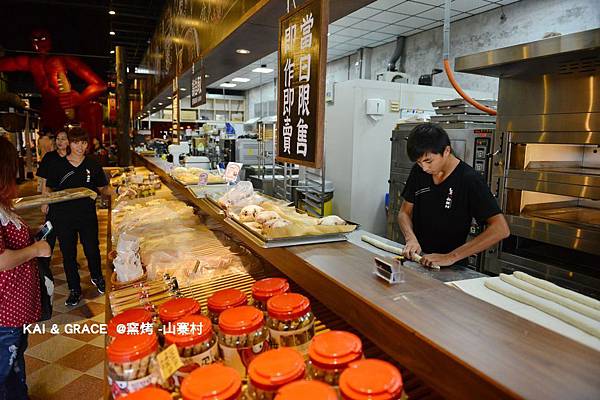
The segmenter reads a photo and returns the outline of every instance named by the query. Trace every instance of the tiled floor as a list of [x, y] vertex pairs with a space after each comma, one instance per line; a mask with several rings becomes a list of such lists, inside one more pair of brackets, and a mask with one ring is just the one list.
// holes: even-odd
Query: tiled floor
[[[25, 354], [27, 378], [31, 400], [61, 400], [86, 399], [95, 400], [103, 398], [104, 373], [104, 336], [91, 334], [65, 334], [65, 324], [89, 325], [97, 323], [104, 323], [105, 296], [99, 294], [91, 283], [85, 257], [81, 246], [78, 247], [78, 261], [81, 267], [80, 272], [83, 298], [78, 306], [68, 307], [63, 305], [68, 293], [58, 242], [55, 248], [51, 263], [55, 281], [55, 294], [52, 320], [44, 322], [48, 333], [42, 334], [30, 334], [29, 339], [29, 347]], [[107, 210], [98, 210], [100, 238], [100, 250], [104, 260], [106, 251]], [[30, 226], [39, 226], [43, 221], [43, 215], [36, 209], [22, 213], [23, 217]], [[21, 196], [34, 194], [32, 181], [19, 186]], [[57, 325], [61, 333], [57, 335], [49, 333], [53, 323]]]

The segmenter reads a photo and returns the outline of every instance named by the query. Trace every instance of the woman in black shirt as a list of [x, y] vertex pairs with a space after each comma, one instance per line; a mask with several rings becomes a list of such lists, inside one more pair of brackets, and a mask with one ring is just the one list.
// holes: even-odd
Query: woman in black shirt
[[[95, 201], [89, 198], [84, 198], [50, 205], [49, 218], [53, 225], [58, 239], [64, 262], [64, 267], [70, 293], [64, 304], [73, 306], [79, 303], [81, 295], [80, 279], [76, 263], [77, 253], [77, 235], [79, 237], [87, 259], [92, 282], [101, 294], [105, 292], [105, 282], [102, 274], [98, 235], [98, 223], [95, 205]], [[46, 182], [48, 187], [53, 190], [60, 190], [83, 187], [91, 189], [104, 195], [110, 195], [111, 190], [107, 178], [98, 162], [92, 158], [85, 155], [88, 144], [88, 134], [80, 128], [73, 128], [68, 133], [70, 152], [66, 157], [56, 160]]]

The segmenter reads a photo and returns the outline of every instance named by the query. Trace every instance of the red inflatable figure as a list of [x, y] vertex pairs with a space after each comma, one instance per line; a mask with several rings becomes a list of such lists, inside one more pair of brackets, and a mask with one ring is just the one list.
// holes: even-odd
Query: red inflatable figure
[[[0, 58], [0, 72], [27, 71], [31, 73], [36, 85], [42, 96], [42, 107], [41, 112], [42, 126], [56, 130], [63, 128], [68, 122], [79, 122], [90, 134], [90, 144], [93, 137], [100, 138], [102, 119], [102, 108], [100, 104], [90, 101], [106, 90], [106, 83], [77, 57], [68, 56], [48, 55], [53, 45], [48, 31], [41, 29], [31, 32], [32, 47], [40, 56], [13, 56]], [[87, 83], [87, 87], [80, 93], [72, 89], [66, 71], [70, 71]]]

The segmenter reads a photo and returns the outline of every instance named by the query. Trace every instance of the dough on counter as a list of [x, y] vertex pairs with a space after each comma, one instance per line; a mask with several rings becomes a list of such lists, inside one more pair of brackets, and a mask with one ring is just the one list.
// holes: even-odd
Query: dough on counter
[[335, 215], [330, 215], [332, 216], [327, 216], [318, 220], [318, 225], [330, 226], [339, 225], [345, 225], [346, 221], [339, 217]]
[[563, 288], [548, 281], [534, 277], [520, 271], [516, 271], [512, 274], [517, 278], [526, 282], [567, 298], [600, 311], [600, 301], [581, 294], [574, 291]]
[[486, 280], [484, 284], [487, 288], [519, 302], [533, 307], [543, 312], [575, 327], [595, 337], [600, 338], [600, 324], [589, 318], [576, 313], [552, 302], [537, 297], [502, 281]]
[[554, 302], [597, 321], [600, 321], [600, 312], [590, 307], [588, 307], [565, 297], [561, 296], [517, 278], [511, 275], [501, 273], [499, 278], [503, 281], [527, 292]]
[[265, 224], [267, 221], [280, 218], [278, 213], [274, 211], [264, 211], [257, 214], [256, 214], [255, 218], [256, 222], [263, 224]]

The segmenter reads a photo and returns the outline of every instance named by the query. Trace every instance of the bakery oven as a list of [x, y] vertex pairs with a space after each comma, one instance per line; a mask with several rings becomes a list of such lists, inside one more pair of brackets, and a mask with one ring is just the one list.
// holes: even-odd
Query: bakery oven
[[511, 236], [489, 251], [484, 264], [484, 271], [494, 274], [522, 270], [595, 297], [600, 297], [600, 28], [464, 57], [456, 60], [457, 70], [500, 77], [497, 126], [494, 143], [491, 184], [497, 195], [510, 227]]

